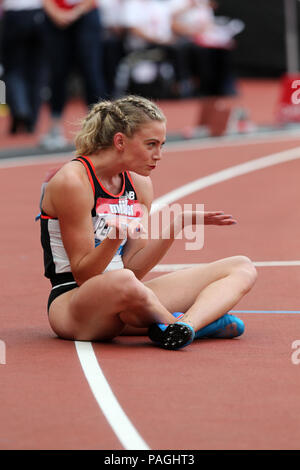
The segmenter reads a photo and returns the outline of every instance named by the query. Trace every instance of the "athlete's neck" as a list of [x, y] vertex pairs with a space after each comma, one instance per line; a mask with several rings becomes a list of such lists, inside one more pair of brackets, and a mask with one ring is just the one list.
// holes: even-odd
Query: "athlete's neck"
[[112, 153], [108, 151], [103, 150], [97, 154], [89, 156], [89, 158], [93, 164], [95, 169], [96, 175], [101, 182], [102, 185], [110, 192], [117, 195], [120, 191], [123, 183], [123, 179], [121, 174], [126, 170], [119, 160], [118, 155], [112, 155]]
[[97, 177], [102, 180], [113, 182], [118, 176], [126, 170], [125, 166], [117, 152], [112, 152], [110, 148], [106, 150], [101, 150], [99, 153], [91, 155], [89, 157], [93, 164], [96, 172]]

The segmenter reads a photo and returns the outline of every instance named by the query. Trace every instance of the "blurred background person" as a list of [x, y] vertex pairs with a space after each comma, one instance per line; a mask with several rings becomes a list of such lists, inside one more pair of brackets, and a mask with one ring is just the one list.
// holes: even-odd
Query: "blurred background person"
[[105, 86], [101, 67], [102, 59], [102, 41], [101, 37], [102, 29], [100, 13], [96, 0], [43, 0], [44, 9], [46, 13], [45, 25], [47, 45], [47, 56], [49, 63], [50, 101], [51, 121], [49, 133], [42, 138], [40, 144], [49, 150], [62, 148], [67, 144], [62, 123], [62, 115], [66, 103], [68, 78], [72, 69], [78, 69], [82, 83], [85, 103], [90, 106], [105, 96]]
[[129, 52], [139, 49], [143, 49], [153, 45], [167, 45], [172, 44], [173, 38], [171, 27], [170, 14], [170, 0], [125, 0], [122, 12], [122, 18], [123, 24], [127, 31], [126, 42], [126, 50]]
[[34, 132], [38, 118], [42, 100], [42, 92], [47, 79], [47, 65], [45, 59], [45, 16], [42, 6], [42, 0], [2, 0], [3, 17], [2, 46], [2, 60], [4, 71], [4, 80], [6, 84], [6, 99], [11, 118], [10, 133], [26, 132], [30, 133]]
[[[156, 82], [156, 91], [154, 86], [151, 96], [164, 98], [169, 97], [176, 97], [180, 95], [179, 87], [184, 81], [186, 77], [186, 55], [182, 48], [177, 46], [172, 29], [172, 17], [174, 13], [178, 9], [177, 4], [170, 0], [125, 0], [122, 12], [122, 20], [125, 31], [125, 51], [129, 55], [127, 63], [132, 64], [136, 62], [146, 62], [148, 59], [148, 71], [145, 64], [144, 75], [151, 74], [151, 61], [161, 62], [162, 80], [167, 85], [160, 88], [160, 83]], [[167, 82], [171, 73], [171, 65], [174, 70], [174, 82], [171, 96], [169, 95], [163, 96], [164, 91], [170, 93]], [[126, 92], [126, 86], [117, 86], [119, 94]], [[132, 90], [134, 93], [138, 90]]]
[[126, 0], [98, 0], [101, 15], [103, 30], [103, 57], [102, 68], [106, 86], [106, 90], [108, 97], [113, 97], [114, 93], [114, 86], [117, 69], [121, 59], [125, 56], [124, 40], [125, 34], [122, 18], [122, 9]]
[[177, 13], [173, 16], [172, 29], [177, 38], [188, 45], [189, 55], [189, 66], [196, 94], [203, 96], [223, 96], [230, 95], [235, 93], [235, 87], [234, 78], [231, 65], [231, 51], [234, 46], [233, 37], [244, 29], [244, 23], [238, 20], [226, 20], [220, 17], [219, 22], [215, 16], [214, 9], [217, 5], [209, 0], [172, 0], [178, 7]]

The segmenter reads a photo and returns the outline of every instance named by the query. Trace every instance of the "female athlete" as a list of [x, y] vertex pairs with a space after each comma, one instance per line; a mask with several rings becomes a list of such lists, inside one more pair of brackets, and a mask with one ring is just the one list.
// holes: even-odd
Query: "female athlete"
[[[243, 334], [244, 326], [241, 320], [227, 313], [252, 287], [256, 278], [256, 271], [250, 260], [243, 256], [236, 256], [178, 271], [143, 282], [143, 277], [160, 261], [184, 226], [186, 218], [184, 210], [172, 218], [167, 228], [171, 236], [166, 237], [163, 228], [159, 236], [151, 239], [147, 232], [148, 223], [153, 193], [150, 174], [162, 158], [162, 147], [166, 139], [166, 120], [161, 110], [149, 100], [135, 96], [127, 96], [113, 101], [102, 101], [95, 104], [83, 122], [82, 127], [75, 140], [77, 157], [63, 166], [47, 183], [41, 203], [41, 239], [44, 252], [45, 276], [50, 279], [52, 286], [48, 302], [49, 321], [52, 328], [59, 337], [72, 340], [101, 341], [111, 339], [121, 334], [148, 334], [152, 341], [163, 348], [175, 350], [190, 344], [194, 339], [206, 337], [222, 337], [231, 338]], [[229, 225], [236, 222], [229, 216], [219, 211], [203, 213], [204, 224]], [[191, 224], [197, 223], [196, 212], [191, 212]]]

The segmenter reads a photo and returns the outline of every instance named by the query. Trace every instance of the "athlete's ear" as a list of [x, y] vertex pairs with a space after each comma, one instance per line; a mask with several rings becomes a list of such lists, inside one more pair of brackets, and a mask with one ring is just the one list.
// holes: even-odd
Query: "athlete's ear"
[[124, 150], [124, 134], [120, 132], [119, 132], [114, 135], [114, 144], [117, 149], [121, 151]]

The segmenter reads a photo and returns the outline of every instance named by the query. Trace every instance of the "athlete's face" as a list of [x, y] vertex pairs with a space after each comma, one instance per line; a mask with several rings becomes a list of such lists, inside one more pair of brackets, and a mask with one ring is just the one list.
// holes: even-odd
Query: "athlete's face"
[[133, 136], [129, 138], [125, 136], [124, 141], [124, 151], [123, 158], [126, 163], [127, 169], [142, 175], [147, 176], [155, 169], [159, 161], [162, 157], [162, 148], [166, 139], [166, 125], [164, 122], [156, 121], [151, 121], [148, 123], [143, 125]]

